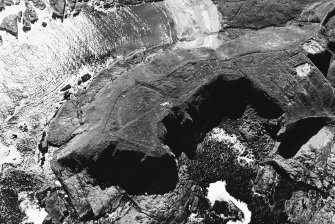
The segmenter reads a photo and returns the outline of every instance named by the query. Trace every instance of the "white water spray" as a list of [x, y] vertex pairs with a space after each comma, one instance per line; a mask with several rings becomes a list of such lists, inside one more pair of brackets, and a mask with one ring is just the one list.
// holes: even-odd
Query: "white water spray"
[[229, 194], [226, 189], [226, 182], [224, 181], [218, 181], [210, 184], [208, 188], [208, 193], [207, 197], [209, 200], [212, 206], [214, 205], [216, 201], [222, 202], [223, 201], [227, 202], [231, 202], [239, 209], [243, 212], [244, 216], [245, 217], [241, 220], [235, 221], [229, 221], [228, 224], [249, 224], [251, 220], [251, 213], [249, 209], [248, 208], [247, 204], [237, 199], [236, 199]]

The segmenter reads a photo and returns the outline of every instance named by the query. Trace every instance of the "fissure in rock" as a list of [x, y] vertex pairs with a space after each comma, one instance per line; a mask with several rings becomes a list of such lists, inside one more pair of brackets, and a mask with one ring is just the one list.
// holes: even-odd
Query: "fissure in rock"
[[282, 157], [286, 159], [291, 158], [296, 154], [303, 145], [323, 127], [324, 127], [329, 119], [322, 117], [312, 117], [304, 119], [298, 121], [293, 124], [289, 125], [282, 138], [281, 144], [279, 145], [278, 152]]

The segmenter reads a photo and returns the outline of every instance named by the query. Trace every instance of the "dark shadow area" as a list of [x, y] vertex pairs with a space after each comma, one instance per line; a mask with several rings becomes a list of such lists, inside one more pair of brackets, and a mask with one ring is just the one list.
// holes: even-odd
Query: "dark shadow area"
[[327, 44], [327, 48], [333, 53], [335, 52], [335, 42], [329, 41]]
[[230, 81], [224, 80], [221, 76], [201, 88], [187, 101], [180, 106], [172, 108], [171, 113], [162, 120], [167, 132], [162, 137], [163, 143], [169, 146], [178, 158], [184, 151], [188, 157], [193, 158], [198, 143], [202, 142], [207, 132], [211, 130], [221, 122], [223, 118], [237, 119], [242, 116], [248, 105], [252, 105], [260, 116], [268, 119], [277, 118], [283, 114], [283, 110], [268, 96], [254, 87], [250, 81], [244, 78], [234, 81]]
[[113, 186], [119, 186], [125, 190], [129, 194], [161, 194], [166, 193], [174, 189], [178, 180], [178, 173], [176, 163], [174, 157], [171, 156], [167, 157], [147, 157], [143, 154], [138, 152], [128, 151], [115, 152], [113, 147], [109, 147], [100, 155], [97, 161], [89, 166], [89, 172], [102, 188]]
[[331, 8], [325, 16], [325, 17], [320, 25], [323, 26], [325, 26], [334, 15], [335, 17], [335, 13], [334, 8]]
[[309, 54], [308, 57], [312, 62], [322, 73], [326, 78], [327, 74], [330, 65], [332, 54], [327, 50], [323, 52], [318, 54]]
[[327, 124], [328, 118], [318, 117], [308, 118], [300, 120], [289, 126], [284, 134], [282, 138], [281, 144], [279, 145], [278, 152], [283, 158], [288, 159], [293, 157], [298, 152], [302, 145], [303, 145], [323, 127]]

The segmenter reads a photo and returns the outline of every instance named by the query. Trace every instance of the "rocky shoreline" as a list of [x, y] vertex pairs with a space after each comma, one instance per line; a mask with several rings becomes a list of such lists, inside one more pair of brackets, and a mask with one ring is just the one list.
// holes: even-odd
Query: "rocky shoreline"
[[[76, 65], [71, 79], [59, 68], [60, 79], [54, 72], [56, 88], [48, 93], [48, 80], [41, 81], [40, 86], [47, 93], [35, 95], [23, 85], [19, 88], [14, 85], [2, 86], [3, 96], [11, 96], [1, 107], [2, 114], [0, 156], [0, 223], [35, 223], [27, 217], [33, 211], [47, 223], [243, 223], [264, 224], [269, 223], [330, 224], [335, 222], [334, 98], [334, 1], [307, 0], [282, 1], [266, 0], [223, 1], [167, 0], [154, 2], [130, 1], [45, 2], [41, 1], [25, 2], [26, 11], [20, 16], [4, 17], [0, 29], [13, 35], [0, 47], [21, 45], [24, 36], [32, 43], [29, 34], [53, 32], [57, 34], [61, 28], [82, 30], [76, 34], [83, 42], [63, 52], [65, 60], [55, 52], [56, 65], [67, 67], [69, 57], [75, 64], [81, 59], [83, 67], [97, 62], [98, 66], [91, 70]], [[34, 29], [34, 17], [47, 8], [50, 17], [44, 31]], [[210, 186], [219, 181], [224, 182], [221, 199], [214, 202], [209, 197]], [[41, 52], [40, 62], [44, 63], [45, 46], [61, 46], [55, 39], [31, 51], [31, 56]], [[32, 29], [21, 34], [13, 21], [21, 18], [32, 23]], [[23, 69], [35, 85], [39, 69], [31, 72], [34, 64]], [[71, 59], [71, 51], [87, 45], [90, 53], [80, 52]], [[83, 30], [78, 25], [89, 24], [95, 32]], [[0, 59], [9, 68], [11, 55]], [[46, 70], [55, 69], [51, 61], [44, 64]], [[88, 5], [78, 14], [77, 5]], [[13, 5], [4, 2], [4, 11]], [[92, 34], [89, 39], [82, 38], [88, 32]], [[125, 37], [126, 42], [114, 42]], [[8, 114], [9, 107], [17, 109]], [[67, 39], [70, 47], [73, 39]], [[251, 220], [245, 215], [251, 212]], [[23, 54], [14, 54], [19, 59]]]

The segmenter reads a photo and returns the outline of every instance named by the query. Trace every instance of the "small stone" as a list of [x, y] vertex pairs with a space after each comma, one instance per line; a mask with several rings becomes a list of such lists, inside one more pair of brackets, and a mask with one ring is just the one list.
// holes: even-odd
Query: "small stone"
[[0, 46], [4, 45], [3, 44], [3, 40], [1, 35], [0, 37]]
[[67, 85], [63, 87], [60, 91], [64, 92], [65, 91], [70, 89], [71, 87], [70, 83], [69, 85], [68, 83]]
[[42, 26], [45, 27], [47, 26], [47, 23], [46, 22], [42, 22]]
[[82, 81], [85, 82], [89, 80], [92, 76], [91, 75], [87, 73], [88, 74], [83, 75], [81, 78]]

